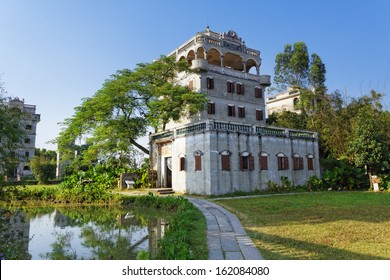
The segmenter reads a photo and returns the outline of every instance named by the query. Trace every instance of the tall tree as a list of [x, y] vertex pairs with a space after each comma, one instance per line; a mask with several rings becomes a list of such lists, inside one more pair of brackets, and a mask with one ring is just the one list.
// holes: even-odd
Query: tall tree
[[297, 42], [292, 46], [289, 44], [285, 45], [284, 52], [277, 54], [275, 61], [275, 72], [274, 81], [276, 85], [278, 90], [285, 90], [289, 87], [306, 87], [308, 83], [309, 67], [309, 56], [307, 47], [304, 42]]
[[0, 175], [11, 175], [12, 171], [16, 165], [19, 161], [19, 156], [16, 151], [22, 144], [22, 139], [24, 138], [25, 132], [23, 126], [22, 127], [23, 112], [16, 108], [9, 108], [7, 105], [6, 107], [4, 95], [6, 93], [1, 80], [0, 81]]
[[351, 142], [349, 144], [349, 151], [351, 159], [355, 164], [357, 166], [366, 168], [369, 176], [373, 175], [388, 174], [390, 170], [390, 141], [388, 129], [389, 113], [381, 111], [377, 98], [381, 95], [372, 90], [371, 95], [372, 98], [370, 102], [368, 96], [359, 99], [363, 102], [357, 112], [356, 116], [353, 120], [353, 129]]
[[138, 138], [146, 134], [148, 127], [152, 127], [156, 130], [164, 129], [168, 121], [176, 121], [181, 118], [200, 111], [204, 108], [207, 99], [204, 94], [192, 92], [187, 86], [181, 86], [177, 77], [179, 73], [188, 73], [192, 71], [186, 61], [176, 61], [175, 57], [162, 57], [161, 59], [152, 63], [139, 64], [134, 71], [127, 69], [120, 70], [104, 83], [101, 89], [89, 98], [85, 98], [80, 106], [76, 107], [74, 115], [70, 118], [66, 119], [64, 123], [65, 128], [60, 134], [57, 140], [61, 152], [72, 150], [76, 139], [85, 138], [88, 145], [89, 160], [95, 159], [105, 155], [125, 156], [130, 147], [134, 146], [146, 153], [150, 152], [137, 142]]

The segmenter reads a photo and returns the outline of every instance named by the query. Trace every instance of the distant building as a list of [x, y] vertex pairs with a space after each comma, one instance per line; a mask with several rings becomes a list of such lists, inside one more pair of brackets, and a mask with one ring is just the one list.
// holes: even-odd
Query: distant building
[[33, 175], [30, 166], [30, 159], [34, 158], [35, 148], [36, 134], [37, 124], [40, 120], [40, 114], [36, 114], [36, 106], [34, 105], [25, 104], [24, 101], [16, 97], [4, 103], [4, 105], [10, 108], [15, 108], [19, 110], [24, 113], [22, 120], [22, 124], [25, 129], [26, 134], [23, 140], [23, 146], [16, 151], [20, 159], [20, 163], [16, 168], [14, 172], [14, 176], [18, 179], [24, 176]]
[[217, 195], [237, 191], [267, 190], [270, 182], [280, 184], [285, 176], [296, 185], [303, 185], [313, 175], [320, 176], [320, 171], [317, 133], [313, 132], [265, 126], [265, 104], [264, 91], [270, 84], [270, 75], [260, 75], [260, 51], [247, 47], [242, 39], [233, 31], [217, 33], [208, 29], [198, 33], [170, 54], [175, 55], [178, 60], [185, 60], [195, 69], [199, 69], [197, 73], [179, 74], [181, 83], [190, 87], [193, 91], [206, 93], [209, 100], [206, 110], [180, 122], [167, 124], [165, 131], [150, 134], [150, 157], [151, 167], [156, 173], [156, 186], [162, 188], [171, 188], [175, 191], [197, 194]]
[[293, 112], [300, 114], [301, 110], [297, 108], [298, 102], [299, 102], [300, 94], [299, 90], [290, 88], [285, 92], [276, 94], [268, 96], [266, 101], [267, 113], [269, 117], [272, 113], [280, 113], [284, 111], [288, 111]]

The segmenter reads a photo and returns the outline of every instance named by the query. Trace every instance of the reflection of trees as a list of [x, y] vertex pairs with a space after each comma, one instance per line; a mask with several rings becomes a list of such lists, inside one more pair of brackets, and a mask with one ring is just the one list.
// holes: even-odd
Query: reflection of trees
[[147, 208], [124, 208], [102, 207], [65, 207], [57, 209], [48, 207], [25, 207], [23, 211], [11, 210], [0, 210], [1, 217], [0, 222], [0, 251], [6, 259], [32, 259], [28, 251], [30, 219], [46, 215], [54, 214], [54, 226], [70, 230], [66, 232], [55, 231], [55, 240], [51, 245], [52, 251], [43, 253], [39, 256], [47, 259], [62, 260], [77, 259], [78, 255], [75, 249], [71, 247], [73, 236], [72, 228], [81, 228], [82, 245], [90, 249], [93, 259], [136, 259], [137, 255], [142, 248], [146, 249], [145, 245], [149, 240], [149, 249], [151, 258], [155, 254], [158, 240], [163, 236], [167, 218], [169, 214], [165, 212]]
[[101, 226], [93, 226], [89, 225], [84, 227], [83, 227], [81, 235], [84, 239], [83, 245], [92, 249], [93, 254], [95, 255], [96, 259], [113, 259], [117, 260], [136, 259], [138, 252], [137, 247], [142, 243], [148, 239], [147, 235], [144, 236], [132, 245], [132, 236], [133, 232], [142, 230], [142, 228], [137, 226], [130, 226], [129, 228], [117, 227], [109, 229]]
[[71, 232], [66, 232], [63, 234], [56, 232], [56, 240], [55, 242], [51, 244], [53, 251], [49, 253], [42, 254], [41, 256], [47, 259], [56, 260], [73, 260], [77, 259], [77, 255], [75, 250], [71, 247], [71, 240], [73, 237], [73, 233]]
[[13, 259], [26, 260], [31, 259], [31, 255], [28, 253], [29, 233], [29, 223], [28, 218], [26, 221], [26, 217], [25, 213], [15, 210], [10, 210], [0, 209], [0, 251], [5, 259]]

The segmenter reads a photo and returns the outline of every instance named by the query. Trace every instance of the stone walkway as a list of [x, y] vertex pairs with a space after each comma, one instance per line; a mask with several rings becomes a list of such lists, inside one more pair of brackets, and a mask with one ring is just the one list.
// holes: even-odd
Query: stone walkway
[[187, 199], [193, 203], [205, 216], [207, 224], [207, 240], [209, 251], [209, 260], [259, 260], [263, 259], [260, 253], [247, 235], [237, 217], [222, 207], [204, 199], [188, 198]]

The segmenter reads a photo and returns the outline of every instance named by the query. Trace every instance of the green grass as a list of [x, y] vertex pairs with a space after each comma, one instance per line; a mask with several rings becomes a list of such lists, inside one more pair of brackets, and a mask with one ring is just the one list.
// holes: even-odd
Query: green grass
[[220, 204], [237, 215], [252, 240], [266, 259], [323, 259], [327, 260], [336, 259], [390, 259], [390, 192], [379, 193], [361, 192], [329, 192], [325, 193], [297, 194], [284, 196], [275, 196], [221, 200], [215, 202]]

